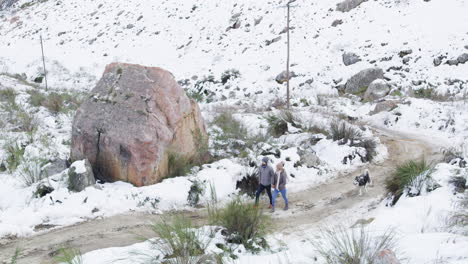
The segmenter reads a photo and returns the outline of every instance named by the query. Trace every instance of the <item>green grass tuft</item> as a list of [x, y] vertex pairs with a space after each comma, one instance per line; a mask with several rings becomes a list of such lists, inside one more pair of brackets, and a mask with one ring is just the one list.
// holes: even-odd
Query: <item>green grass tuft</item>
[[411, 160], [403, 164], [398, 166], [393, 174], [386, 180], [385, 185], [387, 191], [394, 194], [395, 198], [393, 203], [395, 204], [396, 202], [406, 189], [422, 174], [431, 170], [431, 166], [423, 159], [418, 161]]

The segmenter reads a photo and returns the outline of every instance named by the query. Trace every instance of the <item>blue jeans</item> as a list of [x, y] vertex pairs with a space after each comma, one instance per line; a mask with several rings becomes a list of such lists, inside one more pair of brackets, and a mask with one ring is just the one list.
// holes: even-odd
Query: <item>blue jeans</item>
[[282, 196], [285, 202], [285, 205], [288, 205], [288, 200], [286, 194], [286, 189], [281, 190], [275, 189], [274, 190], [274, 191], [272, 199], [272, 205], [274, 209], [275, 205], [275, 201], [278, 194], [281, 193]]

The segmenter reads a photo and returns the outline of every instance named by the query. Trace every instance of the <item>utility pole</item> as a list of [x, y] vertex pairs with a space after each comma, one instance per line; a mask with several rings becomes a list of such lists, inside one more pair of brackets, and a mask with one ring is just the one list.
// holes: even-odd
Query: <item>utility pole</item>
[[290, 107], [290, 73], [289, 69], [290, 65], [290, 26], [290, 4], [296, 1], [297, 0], [289, 0], [287, 4], [287, 50], [286, 69], [286, 74], [287, 94], [287, 108], [289, 111]]
[[45, 61], [43, 45], [42, 35], [40, 35], [40, 39], [42, 55], [43, 65], [44, 74], [45, 84], [46, 91], [48, 90], [47, 77]]

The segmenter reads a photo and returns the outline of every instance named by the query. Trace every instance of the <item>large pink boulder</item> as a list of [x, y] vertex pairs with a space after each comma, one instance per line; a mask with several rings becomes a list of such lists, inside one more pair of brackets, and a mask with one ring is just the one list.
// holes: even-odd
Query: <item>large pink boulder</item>
[[167, 175], [169, 167], [169, 155], [176, 154], [182, 158], [192, 158], [199, 154], [198, 150], [201, 145], [206, 143], [207, 137], [205, 125], [197, 103], [187, 97], [184, 91], [179, 86], [170, 72], [160, 68], [120, 63], [113, 63], [107, 66], [102, 77], [87, 100], [79, 107], [73, 122], [71, 152], [72, 160], [88, 159], [92, 165], [96, 178], [106, 181], [126, 181], [138, 186], [149, 185], [157, 182]]

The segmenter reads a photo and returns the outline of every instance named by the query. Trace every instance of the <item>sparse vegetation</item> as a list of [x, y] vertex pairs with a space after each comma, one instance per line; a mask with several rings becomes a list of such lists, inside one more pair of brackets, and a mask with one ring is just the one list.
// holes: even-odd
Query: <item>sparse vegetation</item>
[[306, 126], [304, 130], [307, 132], [314, 134], [322, 134], [326, 136], [329, 136], [330, 134], [329, 129], [328, 131], [325, 127], [313, 124], [309, 124], [311, 125]]
[[268, 132], [275, 137], [278, 137], [285, 134], [288, 130], [288, 123], [294, 126], [299, 128], [302, 127], [299, 121], [299, 119], [295, 116], [293, 112], [289, 111], [282, 111], [277, 115], [271, 114], [265, 117], [269, 125]]
[[23, 160], [23, 157], [25, 149], [22, 145], [15, 141], [7, 141], [3, 146], [4, 151], [5, 149], [6, 155], [6, 159], [4, 160], [4, 164], [8, 171], [12, 172], [13, 171], [18, 167]]
[[1, 101], [7, 102], [10, 104], [16, 104], [16, 98], [17, 94], [15, 90], [11, 88], [8, 88], [0, 90], [0, 97]]
[[215, 118], [212, 124], [218, 126], [223, 132], [217, 135], [216, 134], [216, 139], [221, 140], [232, 139], [245, 140], [248, 134], [246, 129], [240, 121], [236, 120], [231, 112], [223, 112]]
[[263, 248], [269, 247], [266, 241], [263, 237], [270, 222], [269, 216], [265, 215], [263, 210], [256, 206], [252, 203], [244, 201], [238, 196], [228, 203], [226, 207], [221, 209], [211, 205], [209, 207], [208, 205], [210, 222], [213, 224], [224, 226], [227, 237], [227, 242], [237, 244], [243, 244], [245, 248], [253, 252], [257, 252]]
[[336, 141], [341, 140], [341, 144], [345, 144], [349, 142], [351, 145], [362, 136], [362, 134], [360, 130], [348, 124], [344, 121], [335, 120], [331, 123], [330, 128], [330, 134], [333, 140]]
[[313, 245], [321, 256], [325, 259], [326, 263], [331, 264], [372, 264], [379, 263], [379, 253], [385, 250], [390, 250], [391, 252], [395, 252], [396, 242], [394, 231], [390, 228], [382, 234], [377, 236], [371, 234], [369, 230], [362, 226], [355, 229], [347, 229], [342, 226], [322, 229], [319, 235], [320, 239], [311, 241]]
[[423, 98], [432, 100], [437, 101], [446, 101], [450, 98], [449, 94], [441, 94], [437, 92], [432, 88], [422, 88], [414, 91], [414, 96], [417, 98]]
[[67, 112], [71, 110], [76, 110], [82, 102], [83, 97], [79, 94], [72, 94], [64, 92], [52, 92], [47, 94], [40, 91], [36, 89], [32, 89], [27, 91], [30, 96], [29, 101], [33, 106], [37, 107], [41, 106], [47, 108], [50, 112], [55, 114], [63, 112], [63, 113]]
[[366, 150], [366, 154], [362, 161], [365, 162], [370, 162], [374, 159], [377, 154], [376, 147], [377, 147], [377, 143], [375, 140], [371, 139], [364, 139], [357, 143], [354, 143], [352, 146], [365, 148], [364, 149]]
[[54, 259], [55, 261], [59, 263], [72, 264], [81, 264], [83, 263], [81, 251], [77, 249], [73, 248], [63, 247], [65, 248], [61, 248], [58, 250], [58, 254]]
[[230, 155], [238, 157], [247, 157], [247, 150], [251, 149], [260, 142], [267, 142], [269, 138], [267, 135], [262, 133], [251, 135], [246, 128], [241, 122], [234, 118], [232, 112], [226, 111], [216, 117], [211, 124], [214, 125], [220, 129], [220, 131], [214, 131], [213, 135], [214, 141], [214, 148], [219, 156], [223, 157], [227, 155]]
[[423, 159], [419, 161], [411, 160], [397, 167], [395, 171], [386, 181], [386, 187], [387, 191], [393, 193], [394, 197], [393, 204], [395, 204], [404, 192], [405, 190], [408, 191], [410, 187], [416, 185], [421, 187], [421, 181], [423, 181], [428, 177], [430, 177], [431, 166]]
[[18, 247], [17, 249], [16, 247], [15, 252], [10, 261], [10, 264], [17, 264], [18, 259], [20, 254], [21, 254], [21, 251]]
[[157, 252], [161, 252], [161, 254], [157, 254], [153, 256], [148, 256], [147, 263], [185, 264], [193, 264], [216, 263], [216, 254], [210, 254], [207, 250], [210, 241], [205, 238], [208, 236], [202, 229], [197, 229], [194, 227], [189, 219], [179, 216], [177, 216], [172, 219], [163, 219], [158, 223], [153, 224], [152, 229], [158, 238], [150, 240], [152, 247]]
[[224, 71], [221, 76], [221, 82], [223, 85], [227, 83], [230, 80], [232, 80], [240, 77], [241, 76], [239, 71], [235, 69], [231, 69]]
[[168, 173], [166, 177], [164, 178], [172, 178], [178, 176], [186, 176], [190, 171], [193, 166], [192, 162], [186, 157], [182, 155], [178, 154], [174, 152], [170, 152], [168, 155]]
[[29, 186], [46, 178], [47, 176], [42, 169], [42, 168], [47, 162], [47, 161], [37, 158], [36, 159], [28, 160], [24, 162], [21, 170], [21, 176], [25, 185]]
[[451, 214], [448, 221], [449, 226], [454, 227], [458, 226], [462, 228], [462, 231], [464, 235], [468, 235], [467, 226], [468, 228], [468, 192], [465, 191], [464, 195], [457, 201], [455, 205], [456, 207], [456, 211]]

